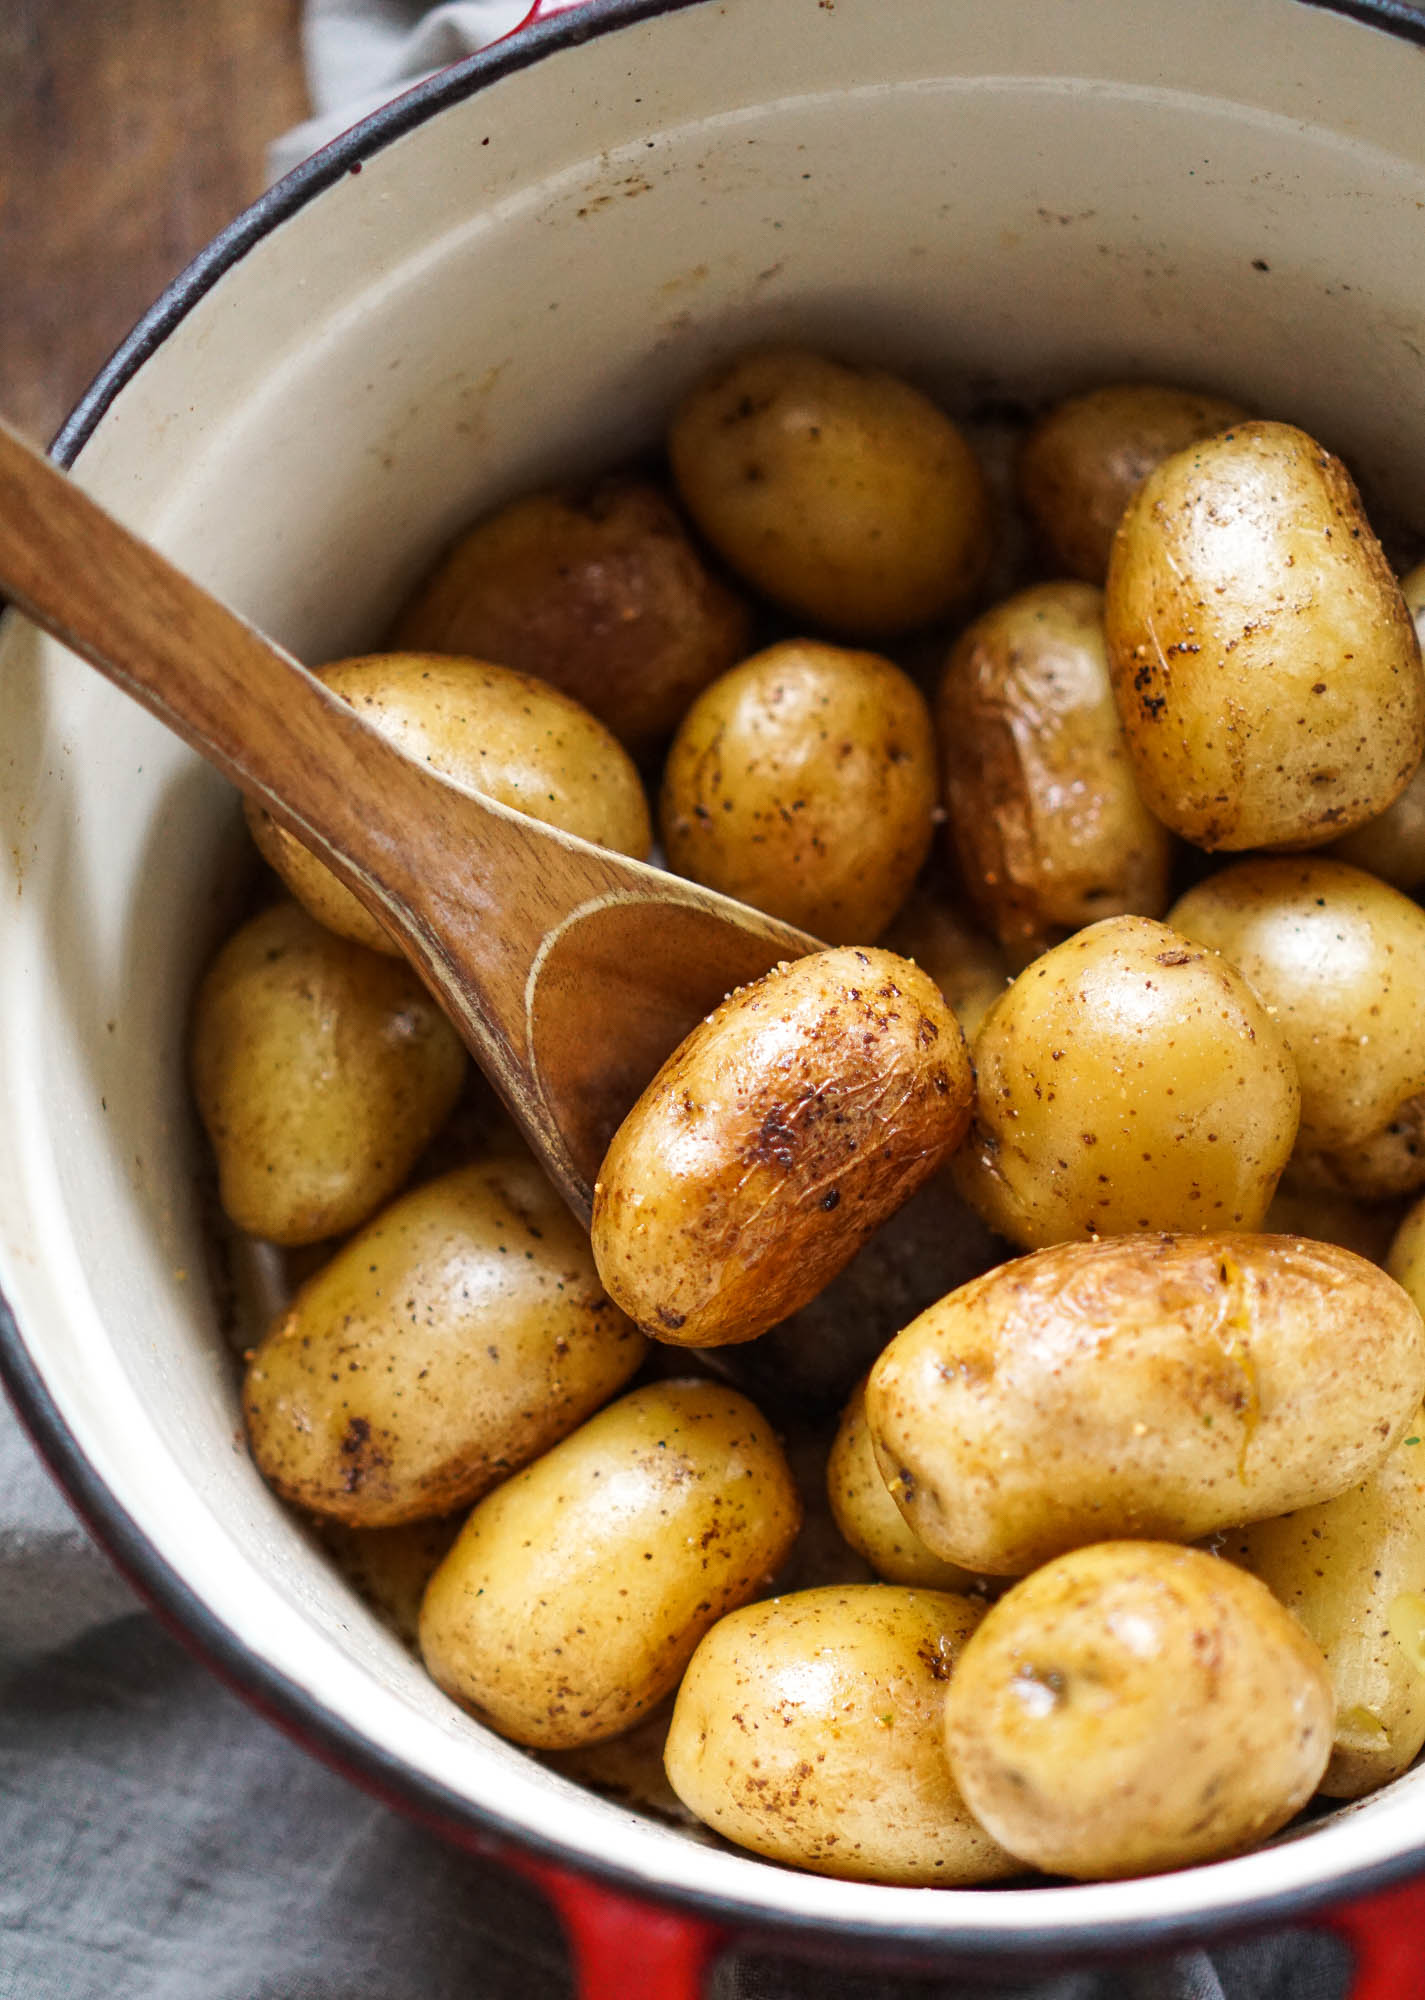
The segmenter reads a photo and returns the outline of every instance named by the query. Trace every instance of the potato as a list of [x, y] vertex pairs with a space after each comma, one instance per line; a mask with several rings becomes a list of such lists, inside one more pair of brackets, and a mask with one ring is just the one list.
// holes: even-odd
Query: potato
[[946, 896], [924, 887], [915, 890], [882, 938], [884, 947], [920, 965], [937, 983], [971, 1044], [991, 1006], [1009, 984], [1010, 972], [998, 944], [967, 920]]
[[1294, 1177], [1294, 1169], [1290, 1167], [1265, 1216], [1262, 1227], [1268, 1234], [1301, 1236], [1315, 1241], [1335, 1244], [1384, 1267], [1387, 1253], [1401, 1218], [1401, 1204], [1369, 1205], [1333, 1189], [1302, 1186]]
[[1165, 458], [1246, 418], [1243, 408], [1220, 397], [1152, 384], [1115, 384], [1067, 398], [1042, 416], [1023, 441], [1017, 469], [1020, 499], [1055, 567], [1070, 576], [1101, 585], [1106, 577], [1114, 532], [1128, 503], [1146, 476]]
[[1360, 1797], [1403, 1772], [1425, 1743], [1425, 1653], [1420, 1642], [1425, 1620], [1425, 1410], [1416, 1410], [1407, 1435], [1366, 1481], [1329, 1501], [1271, 1521], [1234, 1531], [1215, 1544], [1215, 1552], [1258, 1576], [1301, 1622], [1324, 1656], [1335, 1693], [1336, 1719], [1332, 1755], [1319, 1787], [1328, 1797]]
[[1148, 808], [1182, 836], [1210, 850], [1316, 846], [1382, 813], [1405, 787], [1425, 749], [1425, 674], [1410, 614], [1344, 467], [1303, 432], [1279, 423], [1246, 423], [1166, 459], [1139, 489], [1117, 530], [1107, 582], [1105, 618], [1111, 672], [1140, 789]]
[[1168, 904], [1172, 838], [1139, 799], [1109, 678], [1102, 627], [1102, 592], [1087, 583], [1061, 582], [1032, 586], [983, 614], [956, 640], [938, 690], [935, 713], [949, 825], [963, 880], [980, 915], [1016, 967], [1098, 918], [1128, 913], [1159, 917]]
[[892, 374], [845, 365], [799, 348], [758, 350], [722, 365], [691, 391], [675, 415], [667, 442], [676, 485], [696, 524], [739, 574], [783, 607], [847, 637], [887, 638], [944, 616], [972, 594], [990, 558], [990, 503], [981, 469], [959, 430], [932, 402]]
[[1089, 927], [1029, 966], [990, 1011], [976, 1040], [977, 1101], [970, 1135], [953, 1163], [957, 1186], [993, 1229], [1021, 1247], [1038, 1247], [1073, 1237], [1145, 1229], [1254, 1228], [1260, 1223], [1292, 1148], [1297, 1128], [1298, 1085], [1285, 1038], [1238, 972], [1225, 959], [1148, 918], [1119, 917]]
[[[580, 837], [641, 859], [650, 851], [651, 825], [642, 784], [628, 755], [604, 727], [572, 700], [538, 681], [480, 661], [423, 654], [386, 654], [341, 661], [318, 670], [322, 680], [408, 755], [462, 786]], [[400, 955], [389, 935], [345, 885], [259, 806], [247, 804], [248, 824], [264, 856], [313, 915], [337, 933], [386, 954]]]
[[381, 1528], [355, 1528], [338, 1521], [317, 1517], [314, 1526], [322, 1547], [359, 1596], [413, 1653], [418, 1648], [419, 1607], [431, 1575], [449, 1550], [463, 1522], [463, 1515], [453, 1514]]
[[199, 987], [192, 1024], [191, 1071], [197, 1108], [216, 1155], [221, 1205], [237, 1226], [254, 1236], [288, 1246], [314, 1243], [357, 1227], [397, 1191], [457, 1101], [468, 1066], [463, 1046], [410, 968], [335, 937], [292, 902], [283, 901], [246, 923], [219, 952]]
[[640, 1722], [618, 1736], [571, 1749], [543, 1752], [543, 1761], [554, 1770], [600, 1794], [696, 1835], [711, 1844], [711, 1837], [701, 1823], [671, 1789], [664, 1767], [664, 1750], [674, 1702], [671, 1694]]
[[546, 681], [583, 705], [623, 742], [637, 749], [671, 732], [696, 694], [747, 652], [751, 620], [746, 605], [702, 562], [667, 495], [650, 481], [608, 477], [586, 491], [556, 490], [520, 497], [473, 527], [448, 551], [397, 621], [391, 643], [400, 650], [476, 656]]
[[479, 1503], [427, 1590], [421, 1614], [421, 1646], [427, 1666], [440, 1687], [501, 1733], [534, 1748], [559, 1749], [612, 1737], [636, 1723], [675, 1685], [701, 1636], [719, 1617], [755, 1594], [785, 1557], [796, 1535], [800, 1512], [792, 1476], [766, 1422], [746, 1398], [718, 1383], [690, 1381], [650, 1384], [623, 1397]]
[[264, 1476], [286, 1498], [321, 1515], [372, 1528], [446, 1513], [469, 1503], [573, 1429], [627, 1382], [643, 1357], [644, 1343], [601, 1290], [583, 1234], [532, 1159], [504, 1155], [446, 1175], [404, 1196], [374, 1220], [303, 1286], [255, 1351], [246, 1372], [243, 1403], [253, 1455]]
[[1288, 1173], [1301, 1186], [1333, 1191], [1364, 1201], [1384, 1201], [1412, 1194], [1425, 1184], [1425, 1094], [1406, 1099], [1381, 1131], [1354, 1147], [1315, 1151], [1298, 1148]]
[[639, 1325], [660, 1340], [698, 1348], [751, 1339], [807, 1302], [846, 1264], [879, 1224], [932, 1174], [965, 1132], [973, 1084], [963, 1035], [931, 979], [887, 952], [846, 948], [805, 957], [732, 994], [668, 1059], [616, 1133], [595, 1185], [592, 1232], [595, 1260], [610, 1295]]
[[891, 1495], [879, 1468], [867, 1423], [864, 1380], [857, 1385], [846, 1407], [826, 1464], [826, 1488], [833, 1516], [844, 1538], [885, 1581], [928, 1589], [962, 1592], [973, 1588], [979, 1580], [971, 1573], [936, 1556], [911, 1529]]
[[[1340, 859], [1371, 872], [1397, 888], [1413, 892], [1425, 884], [1425, 763], [1417, 767], [1406, 787], [1384, 813], [1332, 844], [1330, 852]], [[1425, 562], [1402, 579], [1401, 590], [1421, 644], [1425, 648]]]
[[1268, 1009], [1289, 1044], [1301, 1085], [1300, 1144], [1305, 1152], [1359, 1147], [1382, 1134], [1408, 1100], [1425, 1090], [1425, 1045], [1419, 996], [1425, 985], [1425, 911], [1397, 891], [1345, 863], [1314, 857], [1246, 861], [1207, 877], [1178, 901], [1168, 919], [1176, 930], [1230, 959]]
[[982, 1610], [966, 1599], [938, 1592], [864, 1585], [806, 1591], [749, 1607], [724, 1618], [701, 1642], [680, 1688], [664, 1754], [669, 1780], [688, 1806], [724, 1837], [776, 1861], [847, 1879], [927, 1886], [967, 1884], [1019, 1873], [1018, 1865], [987, 1837], [967, 1811], [949, 1774], [940, 1737], [944, 1687]]
[[1425, 1314], [1425, 1197], [1414, 1203], [1401, 1221], [1385, 1258], [1385, 1269], [1408, 1293], [1421, 1311]]
[[1080, 1548], [1019, 1583], [990, 1611], [963, 1651], [946, 1697], [945, 1728], [950, 1767], [973, 1813], [1008, 1850], [1052, 1873], [1087, 1879], [1125, 1877], [1185, 1866], [1242, 1851], [1278, 1830], [1309, 1800], [1330, 1752], [1333, 1710], [1331, 1684], [1319, 1653], [1300, 1626], [1255, 1579], [1203, 1552], [1147, 1542]]
[[1038, 1251], [973, 1281], [920, 1316], [890, 1344], [869, 1375], [867, 1418], [881, 1471], [909, 1525], [934, 1553], [975, 1572], [1014, 1575], [1088, 1542], [1128, 1537], [1186, 1541], [1332, 1498], [1368, 1476], [1400, 1438], [1425, 1389], [1425, 1326], [1405, 1290], [1375, 1266], [1339, 1248], [1289, 1237], [1219, 1233], [1184, 1236], [1119, 1236]]
[[904, 903], [931, 845], [938, 794], [932, 721], [923, 695], [900, 669], [878, 656], [802, 640], [785, 642], [742, 663], [707, 690], [687, 714], [668, 752], [658, 818], [669, 864], [676, 872], [757, 907], [832, 943], [871, 943]]

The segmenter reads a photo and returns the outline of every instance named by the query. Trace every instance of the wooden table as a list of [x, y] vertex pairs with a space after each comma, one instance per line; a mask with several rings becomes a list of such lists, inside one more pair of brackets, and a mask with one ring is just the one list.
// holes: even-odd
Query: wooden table
[[0, 409], [38, 442], [46, 443], [115, 345], [189, 259], [263, 188], [266, 143], [308, 114], [299, 43], [300, 0], [68, 0], [0, 0]]

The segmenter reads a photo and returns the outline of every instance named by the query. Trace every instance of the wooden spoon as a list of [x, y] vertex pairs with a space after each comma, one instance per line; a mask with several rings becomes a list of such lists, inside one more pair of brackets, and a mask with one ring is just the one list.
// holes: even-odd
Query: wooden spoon
[[319, 680], [119, 524], [51, 463], [0, 422], [0, 593], [139, 701], [314, 851], [380, 920], [426, 983], [501, 1096], [572, 1209], [587, 1223], [594, 1178], [612, 1132], [663, 1059], [728, 990], [818, 946], [813, 938], [718, 894], [572, 837], [441, 778], [394, 747]]

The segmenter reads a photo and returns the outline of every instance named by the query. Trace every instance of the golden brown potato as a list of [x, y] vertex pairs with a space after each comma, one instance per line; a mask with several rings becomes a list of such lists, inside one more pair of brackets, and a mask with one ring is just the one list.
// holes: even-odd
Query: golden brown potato
[[962, 879], [979, 913], [1017, 969], [1062, 938], [1099, 919], [1123, 913], [1160, 917], [1168, 902], [1173, 840], [1140, 800], [1109, 679], [1103, 636], [1101, 591], [1084, 582], [1033, 585], [982, 615], [957, 640], [946, 663], [935, 710], [946, 806]]
[[1425, 1659], [1418, 1640], [1425, 1611], [1425, 1410], [1416, 1411], [1406, 1436], [1365, 1482], [1322, 1504], [1227, 1534], [1213, 1551], [1253, 1573], [1301, 1622], [1323, 1653], [1335, 1692], [1336, 1722], [1331, 1758], [1319, 1788], [1329, 1797], [1357, 1797], [1376, 1789], [1408, 1767], [1425, 1742]]
[[407, 1194], [376, 1218], [301, 1288], [253, 1354], [242, 1398], [253, 1455], [264, 1476], [287, 1500], [355, 1526], [376, 1527], [447, 1513], [473, 1500], [565, 1435], [623, 1386], [643, 1358], [644, 1343], [603, 1292], [583, 1233], [532, 1159], [509, 1154], [455, 1171]]
[[945, 1726], [950, 1767], [973, 1813], [1010, 1852], [1049, 1872], [1087, 1879], [1125, 1877], [1185, 1866], [1242, 1851], [1278, 1830], [1309, 1800], [1331, 1751], [1332, 1687], [1319, 1652], [1300, 1626], [1254, 1578], [1203, 1552], [1149, 1542], [1122, 1542], [1076, 1550], [1019, 1583], [990, 1611], [963, 1651], [946, 1697]]
[[970, 1135], [953, 1162], [958, 1187], [994, 1230], [1021, 1247], [1037, 1247], [1074, 1237], [1146, 1229], [1255, 1228], [1265, 1213], [1297, 1133], [1298, 1090], [1294, 1066], [1281, 1031], [1234, 967], [1163, 924], [1122, 916], [1089, 927], [1030, 965], [989, 1013], [975, 1043], [977, 1099]]
[[296, 904], [283, 901], [244, 925], [220, 951], [200, 985], [192, 1025], [191, 1068], [197, 1106], [217, 1159], [221, 1204], [237, 1226], [254, 1236], [288, 1246], [314, 1243], [357, 1227], [394, 1194], [457, 1101], [468, 1060], [453, 1030], [408, 966], [333, 936]]
[[[580, 705], [539, 681], [480, 661], [421, 654], [386, 654], [341, 661], [320, 669], [322, 680], [408, 755], [467, 788], [580, 837], [643, 860], [652, 842], [648, 806], [636, 769], [615, 738]], [[256, 805], [249, 803], [246, 817], [258, 847], [301, 902], [327, 927], [374, 950], [400, 955], [385, 930], [333, 873]]]
[[973, 1588], [979, 1580], [974, 1574], [938, 1557], [913, 1532], [892, 1496], [880, 1471], [867, 1423], [864, 1381], [858, 1384], [847, 1404], [826, 1464], [826, 1485], [831, 1511], [844, 1538], [885, 1581], [928, 1589], [962, 1592]]
[[670, 865], [676, 872], [757, 907], [834, 944], [872, 943], [903, 903], [930, 848], [938, 795], [933, 728], [927, 702], [906, 674], [881, 657], [804, 640], [784, 642], [742, 663], [707, 690], [687, 714], [668, 753], [659, 808], [660, 826]]
[[882, 938], [884, 947], [920, 965], [936, 982], [957, 1017], [968, 1041], [972, 1044], [990, 1007], [1006, 988], [1011, 976], [1002, 952], [992, 939], [969, 922], [945, 896], [925, 887], [915, 890]]
[[1019, 1872], [1018, 1865], [985, 1835], [965, 1807], [949, 1774], [940, 1736], [944, 1686], [982, 1610], [964, 1598], [879, 1584], [806, 1591], [749, 1607], [724, 1618], [699, 1645], [680, 1688], [664, 1754], [669, 1779], [686, 1804], [724, 1837], [774, 1860], [846, 1879], [937, 1886], [980, 1882]]
[[920, 970], [884, 951], [842, 948], [789, 963], [730, 996], [671, 1056], [615, 1134], [594, 1190], [592, 1241], [599, 1272], [611, 1295], [638, 1324], [660, 1340], [698, 1348], [751, 1339], [804, 1304], [850, 1260], [876, 1227], [932, 1174], [965, 1132], [973, 1083], [962, 1033], [933, 982]]
[[448, 552], [396, 622], [391, 643], [403, 651], [447, 653], [490, 660], [551, 684], [579, 702], [625, 743], [638, 748], [672, 730], [696, 694], [747, 651], [751, 619], [744, 603], [706, 568], [664, 491], [647, 481], [609, 477], [585, 492], [558, 490], [518, 498], [472, 528]]
[[1023, 442], [1017, 470], [1020, 499], [1054, 564], [1066, 574], [1101, 586], [1106, 576], [1114, 532], [1131, 497], [1161, 460], [1246, 418], [1243, 408], [1223, 398], [1159, 385], [1119, 383], [1069, 397], [1041, 417]]
[[754, 1596], [785, 1557], [798, 1529], [799, 1505], [790, 1472], [768, 1425], [746, 1398], [718, 1383], [690, 1381], [651, 1384], [622, 1398], [480, 1502], [425, 1593], [420, 1641], [427, 1666], [441, 1687], [501, 1733], [536, 1748], [559, 1749], [612, 1737], [636, 1723], [673, 1688], [702, 1634], [724, 1613]]
[[1384, 1268], [1408, 1293], [1421, 1311], [1425, 1314], [1425, 1197], [1414, 1203], [1401, 1221], [1386, 1256]]
[[1246, 423], [1172, 456], [1151, 474], [1128, 506], [1115, 538], [1106, 591], [1106, 633], [1115, 691], [1144, 801], [1168, 826], [1208, 850], [1320, 845], [1380, 814], [1406, 786], [1425, 749], [1425, 674], [1411, 617], [1344, 467], [1304, 433], [1284, 424]]
[[869, 1374], [867, 1420], [882, 1473], [910, 1526], [933, 1552], [974, 1572], [1014, 1575], [1086, 1542], [1128, 1537], [1187, 1541], [1334, 1497], [1370, 1474], [1401, 1436], [1425, 1389], [1425, 1326], [1406, 1292], [1377, 1267], [1339, 1248], [1294, 1238], [1233, 1234], [1120, 1236], [1044, 1249], [976, 1279], [919, 1317], [893, 1341]]
[[[1417, 767], [1406, 787], [1384, 813], [1332, 844], [1330, 852], [1340, 859], [1371, 872], [1400, 890], [1416, 891], [1425, 883], [1425, 763]], [[1421, 644], [1425, 648], [1425, 562], [1403, 577], [1400, 588]]]
[[1355, 1146], [1332, 1150], [1298, 1149], [1287, 1172], [1299, 1186], [1339, 1192], [1362, 1201], [1385, 1201], [1416, 1192], [1425, 1182], [1425, 1095], [1417, 1095], [1404, 1101], [1381, 1131]]
[[783, 607], [848, 637], [885, 638], [942, 617], [972, 594], [989, 560], [989, 499], [980, 466], [958, 429], [932, 402], [892, 374], [845, 365], [802, 349], [778, 348], [752, 352], [718, 368], [689, 394], [674, 417], [669, 437], [670, 460], [679, 492], [699, 528], [739, 574]]

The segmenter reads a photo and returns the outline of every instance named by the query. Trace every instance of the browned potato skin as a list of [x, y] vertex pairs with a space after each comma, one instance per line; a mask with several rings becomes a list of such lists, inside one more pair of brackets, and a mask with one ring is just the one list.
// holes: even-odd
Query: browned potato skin
[[1288, 1237], [1229, 1234], [1125, 1236], [1055, 1247], [1018, 1259], [959, 1289], [897, 1335], [870, 1373], [866, 1394], [868, 1422], [883, 1475], [910, 1526], [933, 1552], [974, 1572], [1014, 1575], [1088, 1542], [1127, 1537], [1185, 1541], [1331, 1498], [1367, 1476], [1399, 1439], [1425, 1388], [1425, 1328], [1405, 1291], [1375, 1266], [1336, 1247]]
[[600, 719], [622, 742], [639, 749], [672, 730], [694, 697], [747, 651], [751, 619], [745, 603], [706, 568], [666, 493], [648, 481], [612, 477], [583, 492], [563, 488], [518, 498], [472, 528], [449, 550], [397, 620], [390, 643], [400, 650], [468, 655], [498, 663], [556, 686]]
[[935, 713], [949, 825], [964, 882], [981, 915], [1016, 968], [1092, 921], [1122, 913], [1160, 917], [1168, 903], [1173, 840], [1139, 795], [1110, 684], [1103, 634], [1102, 592], [1086, 582], [1058, 582], [1032, 586], [990, 610], [968, 627], [951, 650], [937, 696]]
[[1010, 1852], [1051, 1873], [1084, 1879], [1118, 1878], [1182, 1867], [1243, 1851], [1277, 1831], [1309, 1800], [1331, 1751], [1333, 1696], [1324, 1662], [1303, 1629], [1254, 1578], [1202, 1552], [1147, 1541], [1079, 1548], [1019, 1583], [989, 1612], [961, 1655], [946, 1698], [945, 1729], [950, 1766], [973, 1813]]
[[982, 1610], [963, 1597], [872, 1584], [808, 1590], [745, 1608], [722, 1620], [700, 1644], [679, 1691], [664, 1756], [669, 1779], [687, 1805], [724, 1837], [771, 1859], [845, 1879], [925, 1886], [965, 1885], [1021, 1872], [967, 1811], [949, 1774], [940, 1739], [944, 1686]]
[[843, 948], [798, 960], [735, 992], [675, 1050], [618, 1130], [602, 1165], [594, 1193], [592, 1243], [601, 1278], [616, 1302], [654, 1338], [693, 1348], [749, 1340], [806, 1303], [847, 1264], [876, 1227], [929, 1178], [964, 1134], [974, 1085], [963, 1035], [933, 981], [916, 967], [883, 951]]
[[1425, 749], [1425, 675], [1412, 619], [1344, 467], [1303, 432], [1286, 425], [1251, 422], [1165, 460], [1131, 500], [1115, 537], [1106, 590], [1106, 632], [1114, 687], [1144, 802], [1167, 826], [1208, 850], [1305, 847], [1324, 843], [1379, 815], [1406, 786]]
[[[1384, 813], [1331, 845], [1331, 855], [1371, 872], [1400, 890], [1416, 891], [1425, 883], [1425, 763], [1417, 767], [1406, 787]], [[1425, 648], [1425, 562], [1401, 579], [1401, 590], [1421, 645]]]
[[915, 890], [880, 940], [886, 948], [920, 965], [936, 981], [972, 1045], [988, 1011], [1010, 982], [1011, 974], [998, 944], [968, 920], [948, 898], [925, 887]]
[[1167, 456], [1246, 419], [1247, 411], [1227, 399], [1159, 385], [1119, 383], [1064, 399], [1037, 422], [1022, 445], [1017, 470], [1020, 500], [1055, 565], [1068, 575], [1101, 586], [1106, 576], [1114, 533], [1130, 499], [1150, 472]]
[[220, 1200], [229, 1217], [248, 1234], [288, 1247], [315, 1243], [359, 1226], [397, 1191], [455, 1104], [467, 1070], [467, 1057], [455, 1033], [408, 966], [333, 936], [296, 904], [283, 901], [244, 925], [220, 951], [198, 989], [192, 1028], [191, 1071], [197, 1107], [217, 1158]]
[[679, 493], [701, 531], [739, 574], [786, 609], [853, 639], [885, 639], [945, 616], [974, 591], [990, 559], [990, 505], [984, 475], [960, 431], [931, 401], [890, 373], [846, 365], [796, 347], [751, 352], [716, 369], [688, 395], [674, 417], [669, 436], [670, 461]]
[[976, 1110], [969, 1136], [952, 1163], [959, 1191], [997, 1232], [1026, 1249], [1084, 1236], [1143, 1230], [1259, 1226], [1290, 1153], [1297, 1129], [1298, 1085], [1285, 1038], [1239, 973], [1225, 960], [1154, 920], [1122, 916], [1093, 925], [1033, 962], [991, 1010], [975, 1042]]
[[800, 639], [780, 644], [745, 661], [706, 690], [686, 716], [668, 753], [658, 817], [669, 864], [676, 872], [757, 907], [834, 944], [872, 943], [904, 902], [931, 845], [938, 795], [933, 726], [928, 705], [908, 675], [880, 656]]
[[639, 1722], [674, 1686], [701, 1636], [720, 1616], [754, 1596], [789, 1551], [801, 1519], [795, 1484], [768, 1424], [746, 1398], [718, 1383], [687, 1381], [651, 1384], [625, 1396], [480, 1502], [427, 1590], [421, 1617], [421, 1645], [427, 1667], [442, 1688], [503, 1734], [532, 1747], [558, 1750], [611, 1737]]
[[963, 1593], [980, 1580], [970, 1572], [939, 1558], [913, 1532], [891, 1495], [879, 1468], [867, 1423], [864, 1380], [858, 1384], [846, 1406], [826, 1463], [826, 1489], [832, 1513], [846, 1542], [868, 1562], [877, 1575], [890, 1583]]
[[296, 1505], [359, 1527], [382, 1527], [447, 1513], [468, 1504], [568, 1433], [626, 1383], [643, 1357], [644, 1343], [601, 1289], [583, 1234], [532, 1159], [509, 1155], [457, 1170], [403, 1196], [358, 1234], [301, 1289], [253, 1354], [244, 1381], [243, 1404], [253, 1456], [269, 1483]]
[[[594, 843], [644, 859], [651, 845], [651, 821], [640, 778], [626, 752], [603, 725], [571, 699], [541, 682], [483, 661], [406, 653], [365, 656], [323, 666], [318, 676], [385, 736], [412, 757], [464, 787]], [[398, 947], [347, 887], [260, 807], [248, 803], [247, 822], [262, 853], [302, 903], [327, 927], [374, 950], [399, 957]]]

